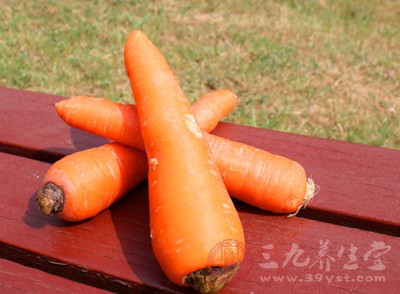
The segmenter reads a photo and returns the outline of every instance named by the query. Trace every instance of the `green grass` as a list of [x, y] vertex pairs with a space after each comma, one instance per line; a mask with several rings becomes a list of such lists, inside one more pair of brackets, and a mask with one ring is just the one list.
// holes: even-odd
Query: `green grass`
[[399, 1], [324, 0], [306, 1], [262, 0], [240, 1], [20, 1], [0, 0], [0, 85], [67, 96], [86, 95], [105, 97], [126, 103], [133, 102], [130, 86], [123, 65], [123, 45], [131, 30], [142, 29], [166, 56], [190, 101], [211, 90], [219, 88], [231, 88], [239, 97], [239, 106], [224, 120], [229, 122], [392, 148], [400, 149], [400, 17], [400, 5]]

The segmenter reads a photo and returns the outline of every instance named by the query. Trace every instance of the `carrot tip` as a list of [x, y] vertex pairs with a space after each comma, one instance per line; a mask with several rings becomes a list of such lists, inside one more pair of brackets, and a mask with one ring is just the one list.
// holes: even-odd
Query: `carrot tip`
[[292, 217], [296, 216], [300, 209], [303, 208], [303, 209], [311, 202], [314, 197], [319, 191], [319, 186], [315, 184], [313, 180], [310, 178], [308, 178], [307, 183], [306, 193], [304, 198], [301, 204], [295, 212], [288, 215], [288, 217]]
[[36, 197], [37, 204], [41, 212], [47, 215], [55, 214], [61, 211], [63, 207], [64, 201], [64, 194], [61, 188], [54, 184], [49, 182], [38, 191]]
[[184, 279], [184, 284], [190, 286], [200, 293], [214, 293], [220, 290], [224, 285], [230, 281], [239, 269], [239, 264], [234, 264], [229, 266], [213, 266], [204, 268], [196, 271], [187, 275]]

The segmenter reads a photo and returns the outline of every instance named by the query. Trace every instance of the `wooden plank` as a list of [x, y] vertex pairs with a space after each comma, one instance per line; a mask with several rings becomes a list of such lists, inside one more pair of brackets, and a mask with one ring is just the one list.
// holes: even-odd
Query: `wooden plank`
[[[161, 281], [165, 282], [166, 278], [160, 275], [160, 270], [156, 264], [146, 260], [153, 260], [151, 250], [143, 240], [144, 232], [147, 228], [147, 223], [144, 219], [147, 211], [139, 210], [130, 211], [139, 218], [131, 220], [133, 226], [131, 231], [127, 231], [128, 238], [133, 238], [135, 245], [135, 252], [132, 252], [132, 267], [126, 263], [125, 257], [121, 251], [119, 241], [116, 235], [113, 222], [109, 211], [104, 212], [101, 217], [79, 224], [68, 223], [56, 217], [46, 217], [40, 213], [36, 206], [35, 194], [42, 184], [42, 179], [50, 164], [4, 153], [0, 153], [0, 162], [2, 166], [0, 174], [4, 196], [0, 205], [0, 221], [2, 225], [0, 231], [0, 256], [24, 264], [71, 278], [75, 280], [105, 288], [111, 291], [121, 291], [126, 290], [124, 283], [120, 281], [120, 276], [124, 277], [125, 272], [133, 274], [132, 268], [137, 267], [138, 271], [134, 274], [127, 288], [139, 289], [151, 287], [149, 286], [140, 287], [144, 284], [148, 284], [152, 287], [157, 287], [157, 280], [153, 279], [154, 273], [146, 268], [149, 266], [157, 269], [156, 273], [161, 277]], [[123, 222], [123, 216], [116, 218], [116, 222]], [[139, 232], [138, 238], [133, 237]]]
[[[363, 145], [292, 134], [237, 125], [220, 123], [214, 132], [215, 134], [264, 149], [274, 153], [286, 156], [301, 163], [320, 187], [320, 192], [306, 210], [302, 210], [299, 216], [366, 229], [383, 232], [394, 235], [400, 235], [400, 168], [400, 151]], [[3, 111], [0, 120], [0, 150], [49, 161], [72, 152], [104, 143], [104, 139], [68, 127], [58, 118], [54, 108], [54, 103], [63, 97], [39, 93], [0, 88], [0, 96]]]
[[302, 210], [299, 215], [320, 220], [372, 230], [383, 232], [399, 236], [400, 232], [400, 171], [400, 151], [396, 150], [346, 142], [291, 134], [237, 125], [225, 124], [220, 124], [214, 133], [230, 139], [252, 145], [270, 152], [288, 157], [300, 163], [320, 188], [319, 193], [308, 206], [306, 210]]
[[108, 140], [69, 127], [60, 119], [56, 113], [54, 104], [58, 101], [66, 97], [62, 97], [40, 93], [3, 88], [0, 88], [1, 113], [0, 122], [0, 151], [7, 152], [41, 160], [50, 161], [54, 161], [67, 154], [103, 144]]
[[54, 275], [45, 272], [3, 259], [0, 259], [0, 292], [9, 294], [14, 293], [89, 293], [110, 293], [104, 290], [87, 285], [79, 283]]
[[[147, 190], [145, 183], [136, 188], [109, 209], [90, 220], [76, 224], [67, 223], [55, 217], [46, 217], [40, 214], [35, 205], [34, 194], [41, 184], [41, 179], [50, 164], [8, 154], [0, 153], [2, 192], [2, 200], [0, 204], [0, 256], [24, 264], [63, 276], [67, 274], [69, 278], [112, 291], [121, 292], [144, 289], [162, 291], [170, 293], [193, 293], [188, 289], [173, 285], [163, 274], [153, 256], [149, 236]], [[291, 291], [299, 290], [306, 291], [337, 292], [352, 291], [367, 292], [384, 290], [390, 292], [398, 285], [400, 274], [400, 239], [387, 235], [300, 218], [289, 218], [264, 212], [239, 202], [235, 202], [243, 223], [247, 242], [246, 251], [246, 259], [236, 277], [223, 289], [220, 293], [265, 293], [266, 289], [272, 292], [279, 291], [284, 287]]]

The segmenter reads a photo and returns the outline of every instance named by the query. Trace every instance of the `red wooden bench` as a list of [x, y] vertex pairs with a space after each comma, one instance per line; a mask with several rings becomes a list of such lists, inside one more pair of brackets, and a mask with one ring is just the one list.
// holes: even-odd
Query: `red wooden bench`
[[[297, 160], [320, 187], [320, 191], [308, 207], [292, 218], [263, 211], [234, 200], [244, 226], [247, 245], [246, 258], [237, 275], [220, 293], [255, 293], [307, 291], [312, 292], [396, 292], [400, 279], [400, 151], [261, 129], [232, 124], [220, 123], [214, 133], [227, 138], [245, 143]], [[0, 293], [24, 291], [43, 292], [79, 292], [86, 293], [108, 291], [120, 293], [146, 291], [177, 293], [192, 293], [191, 289], [175, 286], [165, 277], [152, 254], [149, 234], [147, 192], [146, 183], [141, 184], [109, 209], [90, 220], [74, 224], [68, 223], [54, 216], [46, 217], [36, 208], [35, 194], [41, 185], [43, 176], [52, 162], [70, 153], [103, 144], [106, 140], [69, 127], [58, 118], [53, 104], [64, 97], [4, 88], [0, 88], [0, 179], [1, 183], [0, 220]]]

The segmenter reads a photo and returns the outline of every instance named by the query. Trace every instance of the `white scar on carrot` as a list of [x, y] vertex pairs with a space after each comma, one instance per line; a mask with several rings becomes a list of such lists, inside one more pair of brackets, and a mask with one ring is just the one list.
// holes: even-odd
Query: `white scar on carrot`
[[155, 170], [157, 165], [158, 165], [158, 161], [157, 158], [150, 158], [149, 161], [150, 168], [153, 170]]
[[185, 122], [187, 127], [196, 137], [201, 138], [202, 138], [202, 133], [198, 126], [198, 125], [195, 118], [193, 114], [185, 114]]

